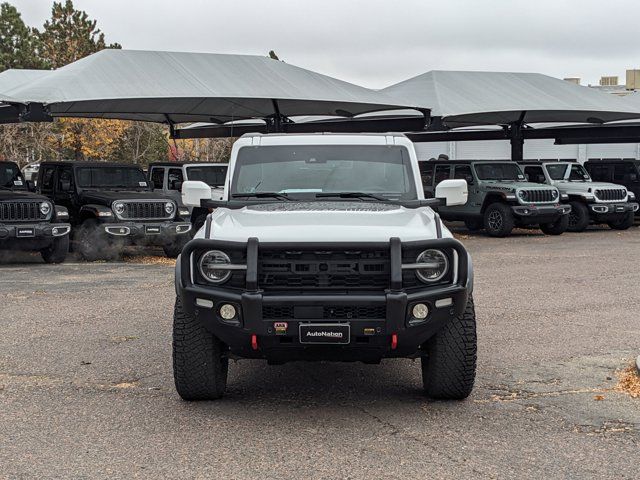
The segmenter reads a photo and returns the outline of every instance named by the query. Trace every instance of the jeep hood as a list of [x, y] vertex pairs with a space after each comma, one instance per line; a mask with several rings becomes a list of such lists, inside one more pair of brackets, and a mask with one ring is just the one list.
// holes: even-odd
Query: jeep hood
[[89, 203], [110, 206], [115, 200], [137, 200], [141, 201], [154, 200], [170, 200], [162, 194], [146, 191], [131, 191], [89, 190], [81, 192], [81, 197], [84, 203]]
[[[245, 242], [248, 238], [255, 237], [262, 242], [386, 242], [392, 237], [398, 237], [403, 241], [410, 241], [437, 238], [434, 214], [430, 208], [407, 209], [401, 206], [370, 202], [283, 202], [249, 206], [234, 210], [222, 208], [214, 211], [210, 238], [219, 240]], [[443, 237], [451, 237], [451, 233], [443, 225], [442, 230]], [[197, 233], [196, 237], [204, 239], [204, 228]]]
[[45, 196], [35, 193], [27, 191], [15, 190], [6, 190], [0, 189], [0, 201], [24, 200], [28, 201], [31, 200], [36, 201], [40, 201], [49, 200]]
[[554, 185], [564, 192], [578, 192], [582, 193], [587, 192], [591, 189], [591, 193], [597, 189], [627, 189], [624, 186], [611, 183], [603, 182], [578, 182], [560, 181], [556, 181]]

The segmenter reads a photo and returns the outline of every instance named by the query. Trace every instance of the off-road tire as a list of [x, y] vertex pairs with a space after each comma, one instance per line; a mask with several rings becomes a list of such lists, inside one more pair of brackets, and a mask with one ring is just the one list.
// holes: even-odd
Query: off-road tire
[[634, 212], [627, 212], [622, 219], [617, 221], [613, 221], [607, 222], [608, 226], [612, 229], [617, 230], [626, 230], [634, 225], [635, 216]]
[[589, 211], [587, 206], [581, 202], [577, 201], [571, 201], [570, 204], [572, 208], [569, 214], [569, 220], [568, 231], [573, 232], [583, 232], [588, 226], [590, 222], [590, 218]]
[[483, 224], [483, 220], [479, 219], [467, 219], [469, 220], [464, 220], [465, 227], [471, 232], [475, 232], [483, 229], [484, 225]]
[[68, 234], [59, 237], [55, 237], [50, 245], [39, 252], [46, 263], [53, 264], [64, 262], [69, 251], [69, 245], [70, 243]]
[[177, 258], [180, 254], [184, 246], [188, 242], [179, 237], [173, 242], [168, 244], [163, 245], [163, 250], [165, 254], [168, 258]]
[[431, 398], [459, 400], [468, 397], [473, 388], [476, 374], [477, 348], [476, 322], [473, 298], [469, 296], [465, 310], [462, 315], [451, 320], [433, 337], [424, 346], [426, 356], [422, 356], [422, 374], [425, 393]]
[[224, 355], [226, 350], [222, 342], [209, 332], [205, 328], [198, 319], [184, 311], [179, 296], [175, 302], [173, 330], [173, 365], [175, 388], [182, 399], [188, 401], [211, 400], [218, 399], [222, 397], [226, 388], [228, 369], [228, 357]]
[[541, 231], [547, 235], [560, 235], [566, 231], [568, 227], [569, 223], [569, 215], [562, 215], [556, 222], [550, 223], [540, 224]]
[[484, 228], [488, 235], [495, 237], [505, 237], [509, 235], [515, 226], [515, 222], [513, 214], [509, 206], [500, 202], [496, 202], [487, 207], [484, 213]]
[[101, 260], [108, 260], [117, 259], [120, 253], [118, 246], [108, 238], [106, 232], [101, 232], [98, 223], [95, 219], [85, 219], [75, 233], [74, 240], [74, 251], [78, 252], [84, 260], [91, 262]]

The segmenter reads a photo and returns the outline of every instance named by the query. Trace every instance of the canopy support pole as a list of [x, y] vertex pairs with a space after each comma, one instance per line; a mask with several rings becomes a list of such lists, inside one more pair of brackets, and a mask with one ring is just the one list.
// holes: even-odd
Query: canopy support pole
[[527, 112], [522, 112], [518, 121], [514, 122], [510, 124], [510, 133], [511, 155], [511, 160], [517, 162], [523, 160], [524, 150], [524, 136], [523, 132], [524, 118]]

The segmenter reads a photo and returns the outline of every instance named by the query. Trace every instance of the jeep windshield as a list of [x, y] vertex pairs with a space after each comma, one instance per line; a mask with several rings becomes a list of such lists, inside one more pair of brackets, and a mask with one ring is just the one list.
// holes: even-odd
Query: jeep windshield
[[134, 167], [96, 166], [90, 167], [79, 167], [77, 170], [77, 178], [78, 186], [85, 189], [108, 189], [147, 190], [149, 189], [145, 174], [138, 168]]
[[25, 189], [26, 187], [24, 180], [21, 173], [19, 169], [15, 164], [11, 163], [6, 163], [2, 162], [4, 163], [0, 163], [0, 187], [4, 189]]
[[560, 181], [583, 182], [590, 182], [591, 179], [585, 168], [579, 164], [560, 163], [558, 164], [546, 164], [545, 166], [549, 175], [552, 180]]
[[477, 175], [480, 180], [491, 181], [525, 181], [525, 177], [522, 171], [518, 165], [514, 163], [508, 163], [483, 163], [475, 164], [474, 166]]
[[186, 167], [187, 177], [190, 181], [201, 181], [212, 187], [220, 187], [224, 186], [226, 178], [227, 169], [227, 165], [216, 166], [208, 165], [206, 166], [190, 166]]
[[230, 189], [230, 198], [277, 198], [276, 195], [286, 195], [289, 200], [298, 198], [331, 200], [336, 199], [379, 200], [413, 200], [417, 198], [414, 176], [408, 152], [405, 147], [357, 145], [286, 145], [278, 146], [244, 147], [238, 153]]

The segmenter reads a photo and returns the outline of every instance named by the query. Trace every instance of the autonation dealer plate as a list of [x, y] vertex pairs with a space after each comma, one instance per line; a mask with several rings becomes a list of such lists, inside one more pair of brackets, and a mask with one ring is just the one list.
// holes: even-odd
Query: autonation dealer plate
[[320, 324], [300, 324], [299, 329], [300, 343], [311, 344], [348, 344], [350, 340], [350, 324], [344, 324], [330, 323]]

